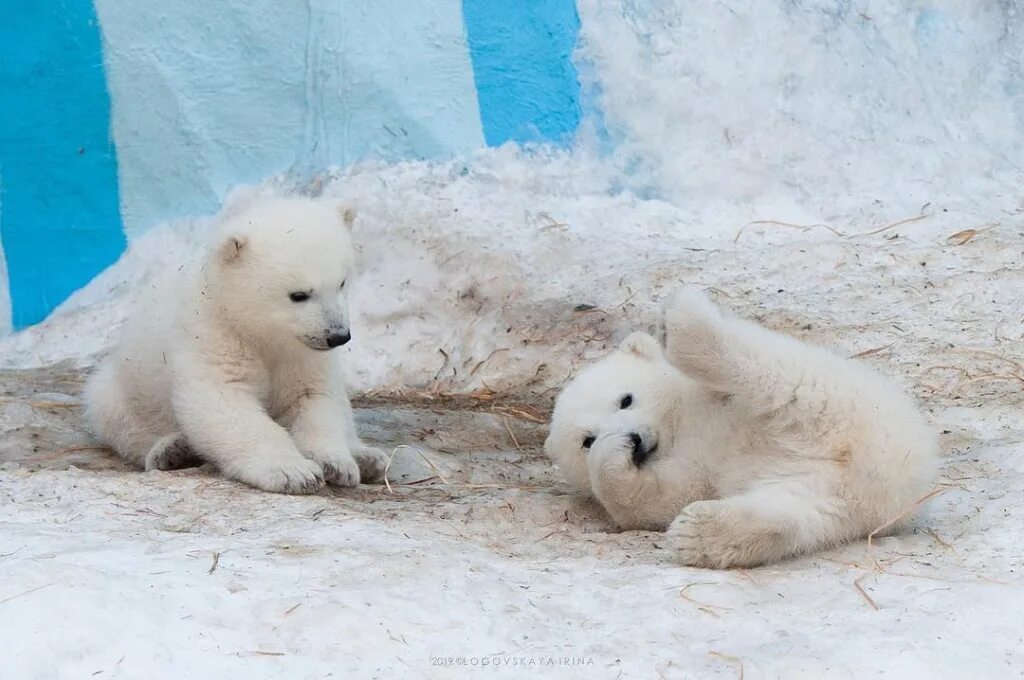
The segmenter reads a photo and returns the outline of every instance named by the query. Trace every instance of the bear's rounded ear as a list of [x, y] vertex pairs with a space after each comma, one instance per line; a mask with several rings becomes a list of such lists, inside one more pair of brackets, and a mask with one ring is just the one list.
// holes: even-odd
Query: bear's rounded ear
[[337, 206], [337, 211], [343, 225], [348, 231], [352, 231], [353, 226], [357, 215], [356, 209], [348, 203], [339, 203]]
[[231, 235], [224, 240], [219, 248], [219, 252], [222, 262], [229, 264], [237, 261], [241, 258], [243, 251], [248, 247], [248, 241], [245, 236], [237, 235]]
[[663, 355], [661, 347], [656, 339], [647, 333], [639, 332], [633, 332], [624, 339], [620, 346], [620, 351], [645, 359], [654, 360], [661, 358]]

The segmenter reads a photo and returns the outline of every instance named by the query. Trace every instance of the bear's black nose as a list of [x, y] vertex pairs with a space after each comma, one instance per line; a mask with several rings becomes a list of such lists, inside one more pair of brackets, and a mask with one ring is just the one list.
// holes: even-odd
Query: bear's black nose
[[344, 345], [350, 341], [352, 335], [348, 332], [343, 333], [330, 333], [327, 337], [327, 343], [330, 348], [333, 348]]
[[642, 437], [637, 433], [630, 433], [629, 437], [632, 445], [632, 451], [631, 458], [635, 465], [639, 467], [647, 460], [651, 451], [645, 447]]

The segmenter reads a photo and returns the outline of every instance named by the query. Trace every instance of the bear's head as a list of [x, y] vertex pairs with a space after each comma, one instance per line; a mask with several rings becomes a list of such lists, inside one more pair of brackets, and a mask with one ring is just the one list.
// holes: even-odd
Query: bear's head
[[545, 447], [546, 453], [560, 468], [570, 484], [586, 494], [592, 494], [588, 457], [597, 453], [622, 458], [621, 464], [637, 471], [654, 472], [672, 450], [676, 427], [676, 414], [685, 377], [667, 361], [657, 340], [644, 333], [633, 333], [626, 338], [617, 350], [585, 369], [571, 381], [557, 398]]
[[275, 345], [297, 342], [315, 350], [326, 351], [345, 344], [351, 339], [347, 298], [354, 257], [350, 233], [355, 214], [350, 208], [325, 200], [292, 197], [259, 199], [240, 209], [230, 210], [224, 215], [215, 250], [206, 264], [212, 285], [207, 288], [215, 298], [219, 313], [237, 330], [259, 342]]

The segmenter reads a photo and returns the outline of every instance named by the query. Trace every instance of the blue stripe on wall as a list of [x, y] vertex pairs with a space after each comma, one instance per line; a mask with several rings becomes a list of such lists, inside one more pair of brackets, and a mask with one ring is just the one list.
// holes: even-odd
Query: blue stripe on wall
[[478, 94], [481, 120], [487, 145], [498, 146], [510, 140], [519, 142], [542, 141], [568, 142], [580, 123], [580, 88], [571, 59], [579, 31], [579, 21], [574, 0], [463, 0], [463, 15]]
[[99, 28], [91, 0], [63, 0], [44, 2], [0, 0], [0, 140], [0, 230], [8, 270], [14, 327], [18, 329], [42, 320], [47, 313], [115, 260], [126, 246], [119, 213], [117, 165], [110, 133], [110, 107], [104, 72]]

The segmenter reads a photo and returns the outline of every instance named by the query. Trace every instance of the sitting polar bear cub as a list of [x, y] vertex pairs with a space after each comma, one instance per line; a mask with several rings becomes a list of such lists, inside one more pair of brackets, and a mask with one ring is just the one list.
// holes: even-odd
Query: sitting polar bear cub
[[348, 487], [381, 475], [387, 457], [359, 440], [336, 356], [327, 351], [350, 341], [346, 285], [354, 267], [350, 233], [353, 214], [330, 203], [301, 198], [259, 199], [243, 210], [227, 210], [212, 249], [182, 271], [172, 271], [140, 300], [121, 341], [86, 387], [86, 415], [96, 435], [129, 461], [150, 470], [183, 467], [198, 459], [213, 463], [227, 476], [270, 492], [311, 493], [327, 482]]
[[633, 333], [614, 353], [584, 371], [569, 384], [557, 400], [545, 449], [576, 488], [595, 497], [622, 529], [666, 529], [672, 546], [683, 564], [715, 568], [754, 566], [862, 537], [911, 509], [934, 483], [938, 441], [910, 399], [895, 386], [869, 368], [740, 319], [723, 316], [701, 292], [688, 287], [666, 308], [664, 318], [665, 351], [649, 334]]

